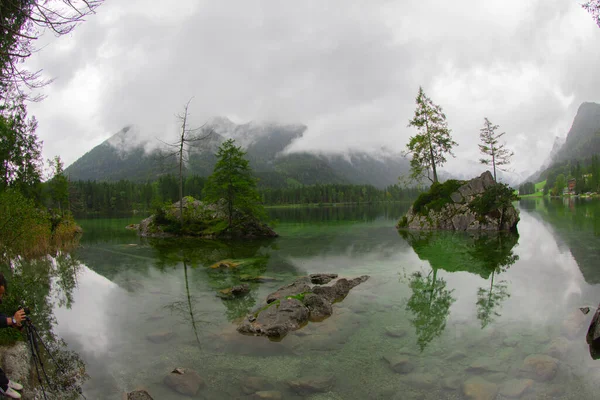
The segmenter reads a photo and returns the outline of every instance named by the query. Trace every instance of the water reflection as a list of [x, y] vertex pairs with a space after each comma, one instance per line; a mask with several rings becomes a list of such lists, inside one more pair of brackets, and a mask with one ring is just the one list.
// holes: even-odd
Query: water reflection
[[551, 226], [557, 239], [567, 246], [575, 259], [586, 281], [591, 284], [600, 284], [600, 270], [597, 266], [600, 250], [598, 243], [598, 236], [600, 236], [600, 202], [594, 199], [576, 198], [556, 199], [543, 198], [539, 199], [522, 199], [519, 206], [528, 210]]
[[[55, 334], [56, 320], [54, 313], [54, 306], [69, 308], [73, 305], [73, 291], [76, 287], [77, 278], [81, 265], [77, 259], [71, 254], [58, 251], [54, 257], [49, 256], [42, 258], [30, 260], [21, 259], [12, 261], [12, 268], [4, 265], [0, 265], [0, 271], [7, 277], [9, 289], [2, 302], [2, 312], [11, 316], [20, 305], [24, 305], [30, 308], [31, 312], [30, 316], [31, 322], [39, 335], [37, 340], [40, 348], [39, 356], [44, 366], [48, 378], [52, 384], [53, 392], [60, 393], [59, 398], [72, 399], [79, 397], [77, 390], [88, 378], [84, 364], [79, 355], [67, 348], [67, 344]], [[19, 332], [15, 330], [2, 329], [0, 340], [3, 344], [12, 344], [16, 340], [26, 340], [25, 331]], [[45, 352], [41, 340], [50, 353]]]
[[409, 278], [409, 286], [412, 291], [412, 295], [407, 302], [406, 309], [412, 313], [412, 322], [418, 338], [417, 342], [422, 350], [435, 338], [441, 335], [446, 326], [451, 307], [455, 300], [452, 289], [448, 289], [446, 280], [437, 276], [440, 269], [449, 272], [463, 271], [478, 275], [489, 281], [489, 287], [478, 287], [476, 304], [477, 316], [483, 329], [500, 315], [499, 310], [503, 301], [510, 296], [507, 281], [497, 279], [497, 275], [504, 272], [520, 258], [512, 251], [518, 242], [518, 233], [481, 233], [473, 234], [461, 232], [434, 232], [400, 231], [400, 235], [409, 243], [420, 259], [429, 263], [431, 270], [426, 274], [420, 271], [412, 273]]
[[[155, 252], [156, 267], [161, 270], [169, 267], [177, 268], [183, 264], [184, 269], [187, 297], [192, 323], [195, 326], [192, 310], [194, 301], [189, 293], [190, 288], [187, 272], [188, 267], [202, 271], [206, 281], [217, 297], [223, 291], [239, 285], [247, 285], [249, 289], [247, 293], [229, 297], [224, 296], [220, 299], [225, 307], [225, 315], [229, 321], [234, 321], [244, 316], [255, 306], [257, 299], [257, 291], [266, 273], [273, 248], [273, 240], [262, 240], [238, 242], [202, 241], [193, 239], [176, 241], [175, 240], [153, 240], [149, 242]], [[292, 275], [297, 275], [293, 266], [288, 266]], [[280, 262], [279, 267], [286, 266]]]
[[434, 269], [425, 276], [420, 272], [413, 273], [409, 282], [409, 286], [413, 293], [406, 306], [407, 311], [412, 312], [413, 316], [410, 321], [414, 325], [418, 339], [418, 344], [422, 352], [430, 341], [442, 333], [446, 326], [446, 321], [450, 312], [450, 307], [456, 299], [452, 295], [453, 290], [446, 289], [446, 281], [441, 278], [437, 278], [438, 269]]

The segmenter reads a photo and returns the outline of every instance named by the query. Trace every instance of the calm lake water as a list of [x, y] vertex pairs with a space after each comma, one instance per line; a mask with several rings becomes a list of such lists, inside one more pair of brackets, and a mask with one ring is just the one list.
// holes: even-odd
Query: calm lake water
[[[400, 235], [393, 226], [409, 205], [269, 210], [282, 237], [274, 240], [246, 242], [177, 241], [143, 240], [123, 227], [142, 218], [79, 220], [85, 232], [76, 256], [82, 264], [70, 309], [56, 307], [57, 331], [85, 361], [91, 378], [83, 390], [88, 399], [120, 399], [122, 392], [144, 387], [157, 399], [186, 399], [163, 384], [164, 377], [177, 366], [196, 370], [207, 383], [196, 398], [215, 399], [249, 398], [242, 389], [247, 377], [261, 376], [285, 399], [503, 399], [597, 399], [600, 380], [600, 361], [593, 360], [584, 336], [600, 299], [600, 201], [520, 201], [519, 235], [480, 237], [454, 233]], [[312, 323], [276, 342], [260, 337], [243, 336], [235, 331], [238, 319], [263, 302], [267, 295], [298, 276], [321, 272], [348, 277], [371, 275], [369, 280], [353, 289], [343, 301], [334, 305], [334, 315], [321, 323]], [[215, 296], [218, 291], [239, 283], [240, 274], [264, 275], [281, 281], [252, 284], [250, 295], [238, 300], [223, 300]], [[326, 391], [302, 396], [292, 391], [286, 382], [295, 378], [332, 378]], [[226, 271], [209, 269], [209, 265], [224, 259], [250, 259], [241, 270]], [[168, 341], [155, 344], [147, 338], [149, 334], [174, 332]], [[578, 309], [589, 305], [593, 310], [585, 316]]]

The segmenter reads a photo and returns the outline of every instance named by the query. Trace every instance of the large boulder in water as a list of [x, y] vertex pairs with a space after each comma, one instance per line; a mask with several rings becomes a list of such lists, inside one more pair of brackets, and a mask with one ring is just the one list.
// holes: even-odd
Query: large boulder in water
[[349, 280], [342, 277], [329, 286], [310, 286], [311, 278], [303, 277], [288, 285], [282, 287], [267, 297], [266, 304], [247, 316], [237, 329], [239, 333], [276, 338], [282, 338], [289, 332], [299, 329], [309, 321], [322, 321], [333, 313], [332, 304], [346, 297], [351, 289], [369, 278], [368, 276], [362, 276]]
[[268, 336], [269, 337], [283, 337], [290, 331], [297, 330], [307, 322], [309, 317], [309, 310], [302, 302], [294, 298], [290, 298], [281, 300], [275, 303], [270, 303], [265, 309], [258, 312], [254, 318], [248, 318], [238, 327], [238, 331], [242, 333]]
[[600, 304], [599, 307], [596, 311], [589, 326], [588, 331], [586, 337], [586, 342], [588, 343], [590, 355], [592, 359], [597, 360], [600, 356]]
[[506, 185], [495, 182], [490, 172], [486, 171], [480, 176], [469, 181], [450, 180], [443, 183], [434, 183], [429, 192], [421, 194], [406, 214], [397, 225], [398, 229], [431, 230], [480, 231], [515, 231], [519, 219], [519, 213], [512, 203], [516, 198], [511, 188]]

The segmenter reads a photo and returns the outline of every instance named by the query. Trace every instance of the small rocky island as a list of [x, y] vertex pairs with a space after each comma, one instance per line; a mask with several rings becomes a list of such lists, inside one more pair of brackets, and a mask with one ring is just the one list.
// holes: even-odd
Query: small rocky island
[[[259, 336], [266, 336], [272, 339], [281, 339], [289, 332], [299, 329], [304, 326], [310, 321], [315, 322], [321, 321], [333, 314], [332, 304], [345, 298], [351, 289], [366, 281], [370, 277], [365, 275], [353, 279], [339, 278], [337, 274], [314, 274], [307, 277], [300, 278], [292, 283], [282, 287], [267, 297], [265, 304], [249, 314], [237, 328], [238, 332], [245, 334]], [[333, 284], [327, 285], [334, 280]]]
[[190, 196], [183, 198], [181, 208], [183, 212], [183, 222], [180, 217], [180, 201], [168, 206], [159, 208], [154, 214], [138, 223], [127, 227], [137, 230], [140, 236], [157, 238], [178, 237], [184, 236], [208, 239], [253, 238], [271, 238], [279, 236], [268, 225], [253, 216], [236, 209], [232, 210], [233, 216], [229, 218], [227, 205], [223, 200], [212, 204], [200, 201]]
[[519, 213], [512, 203], [517, 198], [512, 189], [504, 184], [496, 183], [490, 172], [486, 171], [478, 177], [469, 181], [449, 180], [443, 183], [434, 183], [428, 192], [421, 194], [397, 225], [397, 229], [426, 230], [483, 231], [516, 231], [516, 227], [519, 220]]

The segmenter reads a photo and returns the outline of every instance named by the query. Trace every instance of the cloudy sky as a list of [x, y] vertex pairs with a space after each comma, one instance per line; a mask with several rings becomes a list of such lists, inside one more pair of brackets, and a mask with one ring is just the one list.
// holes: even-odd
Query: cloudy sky
[[293, 2], [274, 0], [215, 1], [185, 0], [171, 1], [129, 0], [109, 0], [69, 36], [56, 39], [47, 34], [39, 44], [46, 46], [27, 62], [32, 69], [43, 68], [45, 76], [56, 80], [43, 90], [47, 100], [29, 107], [39, 121], [38, 135], [44, 142], [44, 158], [59, 154], [69, 164], [127, 124], [136, 124], [146, 136], [170, 138], [175, 132], [175, 115], [189, 98], [194, 96], [191, 110], [195, 124], [219, 114], [238, 122], [265, 120], [306, 124], [309, 129], [293, 149], [343, 152], [349, 149], [403, 149], [413, 130], [406, 126], [412, 115], [419, 84], [444, 110], [457, 143], [456, 158], [446, 167], [466, 171], [478, 157], [478, 134], [485, 116], [506, 131], [507, 143], [516, 153], [512, 168], [522, 174], [536, 169], [549, 152], [555, 136], [565, 136], [581, 102], [600, 100], [600, 29], [576, 0], [423, 0], [313, 1]]

